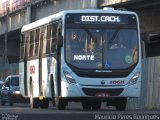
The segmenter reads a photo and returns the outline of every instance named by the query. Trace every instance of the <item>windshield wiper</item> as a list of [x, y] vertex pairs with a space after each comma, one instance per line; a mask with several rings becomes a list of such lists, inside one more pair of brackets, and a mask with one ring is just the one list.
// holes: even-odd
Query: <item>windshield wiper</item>
[[93, 40], [95, 42], [97, 42], [96, 36], [95, 38], [90, 31], [84, 27], [82, 27]]
[[113, 35], [111, 39], [110, 39], [108, 43], [110, 44], [114, 42], [115, 39], [119, 33], [120, 29], [116, 29], [116, 30]]

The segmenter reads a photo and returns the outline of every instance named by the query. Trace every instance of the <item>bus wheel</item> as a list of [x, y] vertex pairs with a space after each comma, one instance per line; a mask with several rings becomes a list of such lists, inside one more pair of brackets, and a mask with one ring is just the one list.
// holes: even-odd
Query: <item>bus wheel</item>
[[118, 98], [116, 102], [116, 106], [115, 104], [116, 108], [116, 110], [125, 110], [126, 109], [127, 99], [128, 98]]
[[43, 99], [45, 100], [41, 100], [40, 103], [40, 107], [43, 109], [47, 109], [49, 106], [49, 100], [47, 99]]
[[84, 110], [91, 110], [92, 104], [91, 102], [87, 100], [88, 101], [82, 101], [82, 106]]
[[93, 101], [92, 104], [92, 109], [95, 110], [100, 110], [101, 106], [101, 101]]
[[55, 102], [56, 106], [57, 109], [60, 110], [65, 110], [67, 103], [63, 98], [56, 98]]
[[33, 98], [33, 85], [31, 83], [30, 88], [30, 107], [33, 108], [39, 108], [39, 99], [37, 98]]

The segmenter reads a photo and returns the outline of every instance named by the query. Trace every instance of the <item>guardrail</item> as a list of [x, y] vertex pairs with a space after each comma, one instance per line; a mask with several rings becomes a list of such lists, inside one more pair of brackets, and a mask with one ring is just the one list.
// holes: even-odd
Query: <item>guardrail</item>
[[142, 79], [141, 94], [140, 98], [132, 98], [128, 99], [128, 101], [127, 108], [130, 109], [153, 109], [160, 108], [160, 57], [149, 57], [151, 58], [144, 59], [142, 63], [143, 67], [142, 75]]

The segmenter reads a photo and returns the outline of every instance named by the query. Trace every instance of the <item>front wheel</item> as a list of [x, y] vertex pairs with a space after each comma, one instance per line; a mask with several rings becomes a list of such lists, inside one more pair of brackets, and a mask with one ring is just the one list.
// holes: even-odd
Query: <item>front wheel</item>
[[9, 105], [12, 106], [13, 106], [13, 102], [11, 96], [9, 99]]
[[67, 103], [65, 100], [66, 99], [60, 98], [56, 98], [55, 102], [56, 106], [57, 109], [60, 110], [65, 110]]

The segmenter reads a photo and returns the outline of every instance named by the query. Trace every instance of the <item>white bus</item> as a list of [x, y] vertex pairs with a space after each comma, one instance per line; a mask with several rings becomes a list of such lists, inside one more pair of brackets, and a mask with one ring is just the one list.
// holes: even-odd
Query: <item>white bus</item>
[[29, 24], [22, 27], [21, 35], [19, 72], [20, 76], [20, 89], [22, 93], [26, 98], [30, 98], [30, 102], [31, 108], [48, 108], [51, 99], [56, 106], [56, 107], [61, 110], [66, 108], [68, 102], [72, 101], [81, 102], [83, 109], [93, 109], [97, 110], [101, 108], [101, 103], [105, 101], [108, 106], [115, 106], [117, 110], [125, 110], [127, 102], [127, 98], [132, 97], [140, 97], [141, 81], [141, 47], [139, 23], [136, 13], [127, 11], [117, 10], [110, 8], [101, 10], [94, 9], [76, 10], [69, 10], [60, 12]]

